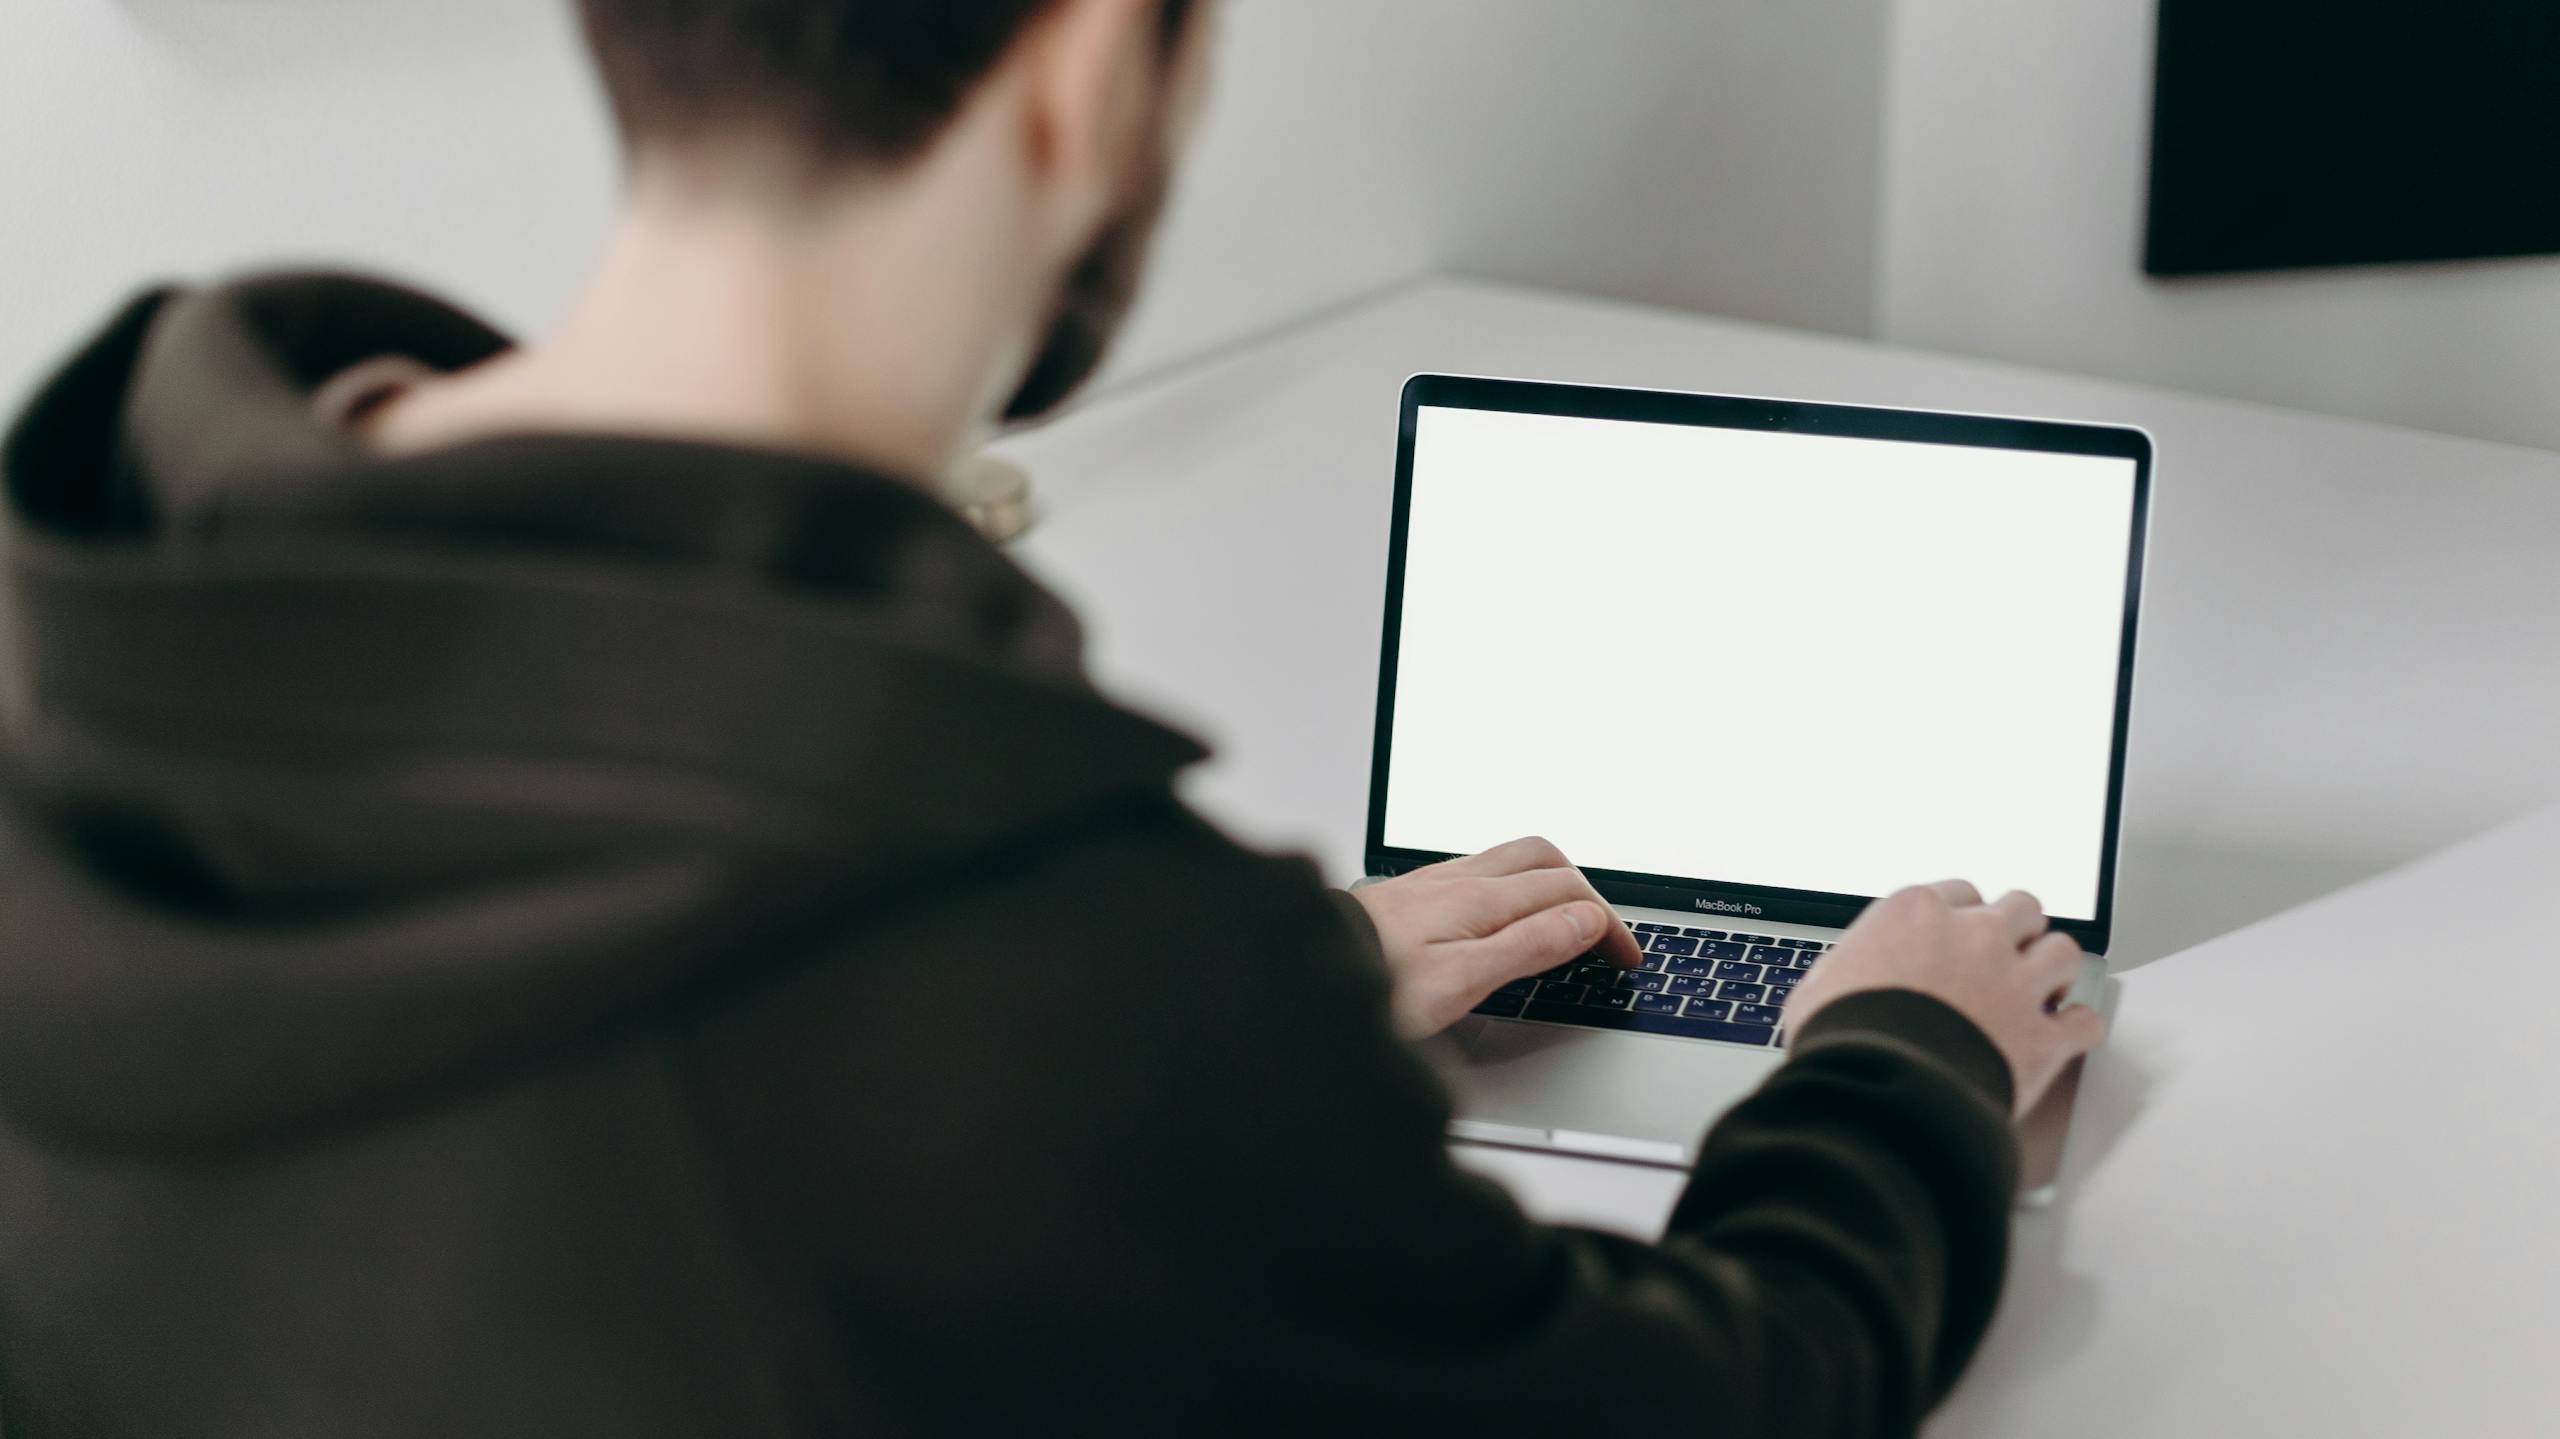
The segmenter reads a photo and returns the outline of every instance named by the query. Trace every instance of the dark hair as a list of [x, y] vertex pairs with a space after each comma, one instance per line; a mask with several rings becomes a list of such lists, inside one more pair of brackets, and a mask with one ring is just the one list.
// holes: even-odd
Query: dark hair
[[[694, 139], [735, 130], [759, 130], [807, 144], [819, 160], [897, 162], [920, 152], [940, 132], [1033, 19], [1059, 0], [578, 0], [587, 34], [627, 143]], [[1195, 0], [1162, 0], [1162, 31], [1168, 51], [1180, 37]]]

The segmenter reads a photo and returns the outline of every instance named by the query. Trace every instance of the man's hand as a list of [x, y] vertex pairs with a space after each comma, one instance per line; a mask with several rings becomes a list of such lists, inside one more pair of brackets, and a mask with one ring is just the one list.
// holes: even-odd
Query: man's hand
[[1595, 962], [1631, 970], [1639, 961], [1639, 947], [1594, 889], [1553, 844], [1541, 839], [1523, 839], [1466, 859], [1445, 862], [1354, 892], [1378, 930], [1393, 982], [1393, 1011], [1397, 1030], [1409, 1040], [1441, 1033], [1502, 985], [1596, 952]]
[[1957, 881], [1901, 892], [1870, 907], [1839, 944], [1813, 968], [1785, 1010], [1790, 1027], [1802, 1028], [1823, 1006], [1855, 992], [1892, 989], [1917, 991], [1942, 1001], [1978, 1025], [2008, 1062], [2014, 1079], [2015, 1111], [2021, 1117], [2031, 1111], [2070, 1062], [2093, 1049], [2104, 1036], [2103, 1019], [2085, 1006], [2056, 1007], [2083, 970], [2083, 951], [2069, 935], [2050, 933], [2038, 900], [2015, 892], [1988, 906], [1973, 885]]

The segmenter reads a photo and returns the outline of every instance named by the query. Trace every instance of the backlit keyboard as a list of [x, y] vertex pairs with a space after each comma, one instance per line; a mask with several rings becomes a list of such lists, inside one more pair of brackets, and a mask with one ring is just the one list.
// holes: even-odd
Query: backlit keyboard
[[1720, 1041], [1765, 1047], [1777, 1043], [1783, 1006], [1806, 972], [1830, 946], [1816, 941], [1663, 924], [1627, 922], [1644, 951], [1640, 969], [1625, 972], [1606, 962], [1577, 961], [1506, 986], [1474, 1010], [1477, 1015]]

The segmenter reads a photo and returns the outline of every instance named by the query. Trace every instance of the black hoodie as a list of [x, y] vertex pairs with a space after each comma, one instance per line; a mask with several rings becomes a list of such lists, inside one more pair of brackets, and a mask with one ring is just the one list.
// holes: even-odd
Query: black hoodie
[[1445, 1155], [1446, 1102], [1426, 1067], [1392, 1039], [1374, 936], [1299, 863], [1244, 852], [1177, 804], [1172, 781], [1200, 749], [1093, 692], [1066, 612], [915, 486], [816, 458], [633, 439], [530, 435], [382, 462], [317, 413], [314, 394], [352, 365], [389, 354], [454, 369], [504, 348], [487, 327], [422, 297], [355, 279], [299, 277], [139, 300], [44, 390], [8, 439], [0, 873], [0, 1410], [9, 1436], [809, 1435], [866, 1432], [1661, 1431], [1748, 1435], [1907, 1433], [1963, 1367], [1998, 1292], [2014, 1166], [2001, 1059], [1966, 1021], [1916, 994], [1853, 997], [1809, 1027], [1779, 1077], [1719, 1128], [1661, 1246], [1537, 1227]]

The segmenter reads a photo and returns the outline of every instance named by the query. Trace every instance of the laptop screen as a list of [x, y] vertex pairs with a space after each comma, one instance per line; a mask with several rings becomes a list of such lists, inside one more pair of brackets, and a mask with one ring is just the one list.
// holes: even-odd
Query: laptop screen
[[[2002, 434], [2069, 427], [1917, 416], [1932, 441], [1889, 438], [1894, 413], [1792, 406], [1752, 429], [1420, 403], [1410, 408], [1410, 452], [1375, 835], [1388, 850], [1463, 855], [1530, 833], [1548, 836], [1584, 868], [1720, 889], [1867, 898], [1950, 876], [2037, 895], [2055, 918], [2104, 924], [2145, 470], [2141, 458], [1947, 441], [1969, 423]], [[2126, 449], [2143, 444], [2132, 431], [2085, 431]], [[1698, 908], [1759, 914], [1762, 909], [1700, 901]], [[1801, 424], [1809, 411], [1851, 420]]]

